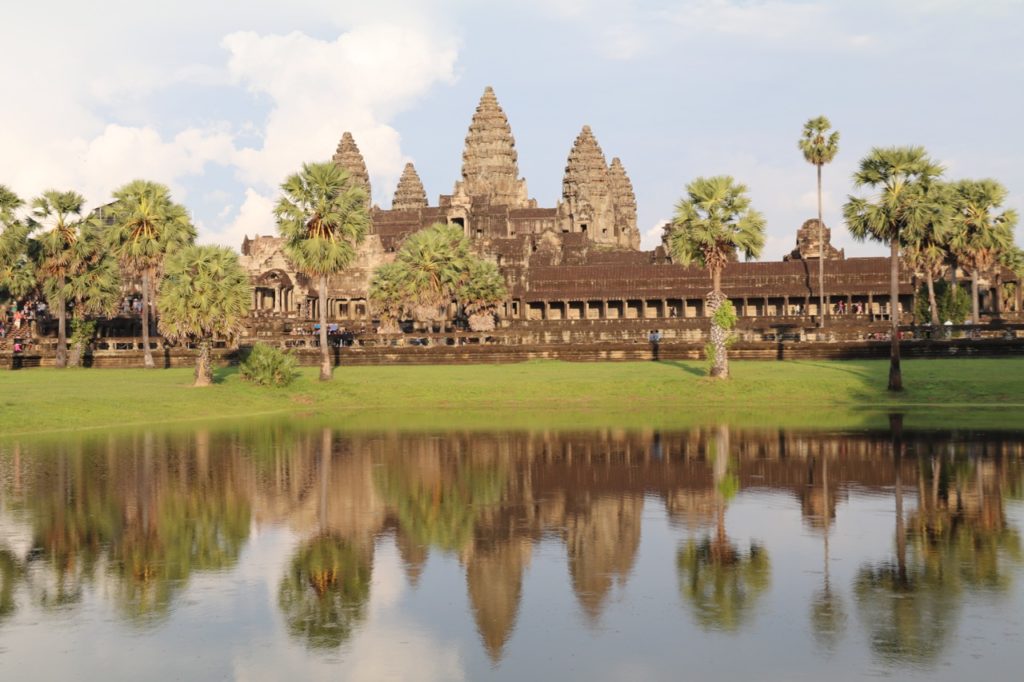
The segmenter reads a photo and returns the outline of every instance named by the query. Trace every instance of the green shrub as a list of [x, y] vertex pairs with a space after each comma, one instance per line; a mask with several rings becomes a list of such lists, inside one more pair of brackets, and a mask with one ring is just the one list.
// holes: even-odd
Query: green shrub
[[247, 354], [240, 366], [240, 375], [245, 380], [263, 386], [283, 387], [289, 385], [296, 376], [297, 363], [294, 357], [278, 348], [257, 342]]

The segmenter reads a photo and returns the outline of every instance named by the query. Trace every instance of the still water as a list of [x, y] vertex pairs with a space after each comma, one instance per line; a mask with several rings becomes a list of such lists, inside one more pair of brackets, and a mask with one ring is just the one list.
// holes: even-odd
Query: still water
[[849, 432], [826, 433], [710, 428], [676, 432], [612, 431], [569, 433], [357, 433], [266, 422], [249, 427], [0, 442], [0, 680], [139, 679], [344, 680], [677, 680], [1018, 679], [1024, 659], [1024, 433]]

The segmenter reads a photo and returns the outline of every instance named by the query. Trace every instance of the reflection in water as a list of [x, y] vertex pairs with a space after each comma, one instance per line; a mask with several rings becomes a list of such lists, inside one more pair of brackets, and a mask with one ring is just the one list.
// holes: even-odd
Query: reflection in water
[[716, 524], [715, 536], [705, 535], [699, 542], [691, 539], [678, 551], [677, 562], [681, 595], [692, 605], [698, 623], [705, 628], [721, 630], [737, 630], [754, 610], [758, 597], [769, 587], [771, 570], [767, 551], [759, 543], [751, 542], [748, 551], [744, 552], [734, 545], [727, 536], [725, 524], [725, 506], [738, 493], [739, 485], [738, 477], [731, 471], [730, 433], [726, 427], [719, 425], [710, 441], [710, 458], [713, 471], [713, 489]]
[[[194, 573], [229, 573], [237, 566], [252, 529], [285, 527], [295, 539], [277, 560], [275, 609], [293, 641], [312, 650], [337, 650], [368, 626], [375, 559], [382, 543], [394, 543], [409, 589], [418, 590], [434, 553], [460, 565], [470, 619], [492, 664], [505, 660], [529, 591], [529, 568], [542, 544], [556, 545], [582, 622], [597, 637], [615, 594], [628, 594], [644, 541], [671, 533], [677, 586], [684, 613], [707, 635], [761, 628], [756, 616], [784, 576], [790, 547], [774, 548], [778, 535], [754, 534], [731, 516], [748, 491], [771, 494], [799, 511], [816, 547], [811, 569], [822, 573], [800, 596], [812, 638], [825, 653], [847, 645], [844, 597], [855, 601], [860, 620], [869, 630], [871, 655], [887, 664], [933, 665], [949, 649], [965, 599], [972, 593], [1009, 595], [1021, 561], [1021, 537], [1005, 514], [1006, 497], [1020, 494], [1023, 441], [1019, 436], [955, 438], [937, 434], [904, 434], [896, 421], [891, 433], [825, 434], [731, 431], [724, 427], [679, 433], [554, 433], [348, 434], [275, 423], [219, 432], [167, 433], [71, 440], [53, 445], [0, 446], [0, 629], [39, 609], [73, 616], [92, 594], [109, 605], [122, 621], [156, 634], [184, 599]], [[852, 495], [887, 495], [895, 505], [894, 549], [889, 556], [857, 555], [840, 583], [833, 573], [829, 545]], [[647, 517], [657, 511], [669, 521], [663, 530], [653, 526]], [[12, 541], [26, 527], [26, 542]]]
[[358, 623], [362, 621], [368, 599], [372, 566], [372, 557], [366, 548], [360, 548], [341, 538], [329, 536], [316, 537], [302, 544], [296, 553], [281, 583], [279, 594], [280, 607], [286, 618], [290, 635], [305, 640], [312, 648], [336, 648], [349, 639]]

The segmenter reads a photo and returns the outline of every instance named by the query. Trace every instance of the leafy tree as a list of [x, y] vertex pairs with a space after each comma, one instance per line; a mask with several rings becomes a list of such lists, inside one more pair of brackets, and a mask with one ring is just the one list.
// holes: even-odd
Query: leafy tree
[[953, 184], [955, 208], [950, 246], [960, 263], [969, 269], [971, 277], [972, 322], [977, 325], [980, 321], [978, 283], [979, 275], [989, 271], [998, 264], [1002, 255], [1014, 249], [1013, 232], [1018, 219], [1017, 211], [1009, 208], [997, 213], [1007, 198], [1007, 190], [994, 179], [979, 180], [964, 180]]
[[[935, 306], [936, 315], [941, 322], [949, 321], [956, 325], [963, 324], [970, 315], [970, 297], [964, 289], [954, 286], [944, 279], [934, 280]], [[928, 300], [928, 292], [925, 284], [920, 290], [915, 310], [915, 321], [920, 324], [927, 320], [932, 320], [932, 308]]]
[[149, 340], [150, 328], [150, 306], [163, 263], [169, 254], [194, 242], [196, 231], [185, 208], [172, 201], [169, 188], [161, 184], [144, 180], [135, 180], [114, 191], [115, 202], [96, 216], [97, 228], [107, 226], [108, 247], [124, 268], [134, 276], [141, 276], [142, 310], [142, 330], [145, 368], [155, 368]]
[[674, 259], [682, 265], [696, 264], [709, 271], [712, 281], [712, 290], [707, 298], [708, 308], [712, 318], [711, 341], [714, 351], [714, 362], [711, 375], [720, 378], [728, 378], [727, 344], [729, 333], [716, 322], [715, 313], [727, 299], [721, 291], [721, 273], [727, 263], [735, 258], [738, 250], [749, 260], [759, 256], [764, 245], [765, 218], [751, 207], [746, 186], [738, 183], [727, 175], [708, 178], [698, 178], [686, 187], [687, 196], [676, 205], [675, 216], [669, 236], [669, 248]]
[[174, 341], [192, 341], [198, 344], [199, 352], [197, 356], [194, 386], [208, 386], [212, 381], [210, 351], [212, 339], [216, 336], [233, 336], [238, 333], [249, 310], [251, 291], [248, 276], [239, 264], [236, 254], [226, 247], [206, 246], [189, 246], [171, 254], [167, 261], [158, 305], [160, 329], [165, 338]]
[[71, 269], [74, 249], [80, 237], [83, 215], [84, 197], [76, 192], [48, 190], [32, 201], [29, 223], [32, 230], [38, 232], [35, 236], [39, 246], [37, 254], [37, 271], [52, 312], [56, 314], [58, 322], [58, 340], [54, 365], [60, 368], [67, 367], [67, 337], [66, 322], [68, 297], [67, 284]]
[[325, 382], [333, 377], [327, 337], [327, 284], [330, 276], [340, 273], [350, 266], [369, 229], [370, 218], [366, 205], [366, 193], [352, 181], [348, 173], [333, 163], [305, 163], [301, 171], [288, 177], [281, 186], [283, 194], [274, 209], [279, 232], [283, 238], [285, 253], [298, 270], [318, 279], [321, 363], [320, 380]]
[[838, 152], [840, 135], [838, 131], [831, 132], [831, 123], [827, 117], [820, 116], [806, 121], [798, 146], [807, 161], [816, 167], [817, 177], [818, 230], [819, 250], [819, 325], [824, 326], [828, 308], [826, 301], [824, 278], [824, 229], [822, 205], [822, 169], [824, 165], [833, 161]]
[[898, 329], [899, 321], [899, 257], [901, 241], [910, 233], [915, 233], [924, 226], [935, 222], [936, 203], [929, 200], [926, 186], [940, 176], [943, 169], [928, 157], [923, 147], [892, 147], [888, 148], [874, 148], [860, 163], [859, 169], [854, 175], [855, 186], [859, 188], [868, 187], [878, 192], [873, 200], [850, 196], [843, 209], [846, 222], [854, 238], [862, 241], [868, 238], [890, 244], [891, 357], [888, 390], [895, 391], [903, 390]]
[[504, 278], [495, 264], [481, 259], [471, 259], [465, 279], [457, 294], [459, 300], [469, 321], [470, 328], [474, 331], [489, 331], [495, 329], [494, 314], [498, 305], [508, 297], [507, 288]]

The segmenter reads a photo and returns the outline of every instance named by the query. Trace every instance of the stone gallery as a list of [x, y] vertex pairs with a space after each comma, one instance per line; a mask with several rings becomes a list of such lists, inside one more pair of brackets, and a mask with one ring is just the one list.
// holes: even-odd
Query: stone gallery
[[[333, 157], [367, 193], [373, 225], [352, 267], [329, 281], [327, 319], [370, 324], [373, 317], [366, 298], [374, 268], [393, 259], [406, 236], [436, 223], [460, 225], [478, 253], [497, 264], [505, 278], [510, 296], [499, 309], [499, 324], [506, 327], [532, 321], [563, 320], [686, 320], [704, 317], [710, 278], [705, 270], [673, 264], [665, 246], [641, 251], [634, 189], [623, 164], [617, 156], [608, 163], [593, 131], [585, 125], [572, 144], [564, 172], [561, 200], [553, 207], [541, 207], [529, 196], [526, 180], [519, 176], [517, 149], [509, 122], [491, 87], [486, 88], [471, 119], [462, 156], [461, 179], [432, 206], [413, 164], [406, 164], [388, 211], [375, 206], [366, 165], [352, 134], [345, 132]], [[889, 263], [886, 257], [849, 258], [830, 244], [830, 229], [823, 229], [824, 245], [819, 247], [817, 220], [807, 220], [797, 232], [795, 249], [780, 262], [729, 263], [722, 277], [723, 290], [743, 318], [808, 318], [819, 315], [817, 261], [822, 252], [828, 263], [825, 272], [825, 289], [830, 310], [863, 320], [889, 318]], [[316, 286], [288, 262], [278, 237], [257, 236], [242, 242], [242, 262], [254, 281], [254, 310], [258, 317], [308, 319], [318, 316]], [[917, 285], [913, 272], [901, 270], [899, 308], [909, 318]], [[995, 278], [983, 288], [983, 309], [1000, 312]], [[1010, 307], [1021, 310], [1019, 294]], [[1008, 270], [1004, 282], [1015, 281]]]

